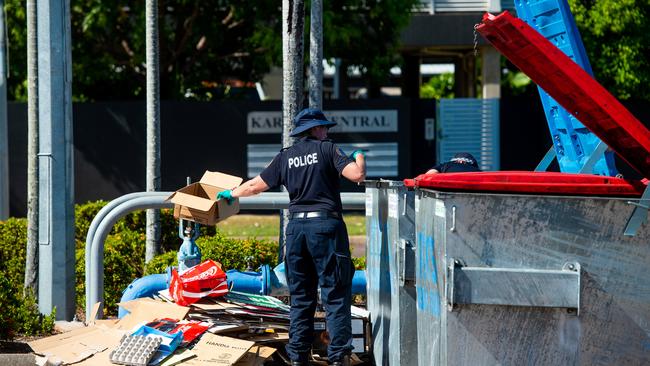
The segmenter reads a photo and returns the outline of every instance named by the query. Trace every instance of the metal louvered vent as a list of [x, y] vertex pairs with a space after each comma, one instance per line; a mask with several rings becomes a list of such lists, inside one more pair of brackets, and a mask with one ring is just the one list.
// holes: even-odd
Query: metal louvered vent
[[472, 154], [478, 161], [481, 170], [492, 171], [500, 169], [499, 111], [499, 99], [483, 99], [459, 98], [457, 99], [440, 99], [437, 110], [439, 123], [438, 136], [438, 163], [447, 161], [459, 152], [467, 152]]
[[495, 11], [499, 9], [512, 11], [514, 8], [514, 0], [501, 0], [500, 2], [497, 0], [420, 0], [418, 4], [415, 5], [414, 11], [434, 13], [451, 12], [476, 12]]
[[455, 0], [437, 0], [433, 1], [434, 5], [434, 12], [480, 12], [488, 10], [489, 4], [489, 0], [461, 0], [463, 1]]
[[[389, 178], [398, 176], [398, 143], [336, 143], [340, 148], [348, 154], [357, 149], [363, 149], [368, 151], [365, 154], [367, 159], [366, 161], [367, 177], [374, 177]], [[271, 161], [280, 150], [282, 145], [276, 144], [249, 144], [247, 147], [247, 173], [249, 178], [257, 176]]]

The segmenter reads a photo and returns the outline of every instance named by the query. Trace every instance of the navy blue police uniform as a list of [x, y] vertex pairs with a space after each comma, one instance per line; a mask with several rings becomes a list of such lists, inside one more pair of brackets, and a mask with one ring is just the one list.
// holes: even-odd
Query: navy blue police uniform
[[284, 185], [289, 193], [290, 201], [289, 207], [290, 219], [286, 231], [286, 244], [285, 263], [291, 300], [291, 312], [290, 341], [286, 348], [291, 361], [307, 362], [313, 339], [313, 322], [317, 301], [317, 287], [321, 288], [321, 298], [326, 311], [327, 327], [331, 341], [328, 347], [328, 357], [331, 362], [339, 361], [351, 352], [351, 285], [354, 269], [351, 259], [347, 230], [341, 214], [340, 183], [341, 172], [352, 160], [330, 140], [321, 140], [308, 136], [302, 138], [291, 147], [282, 150], [259, 176], [271, 188]]

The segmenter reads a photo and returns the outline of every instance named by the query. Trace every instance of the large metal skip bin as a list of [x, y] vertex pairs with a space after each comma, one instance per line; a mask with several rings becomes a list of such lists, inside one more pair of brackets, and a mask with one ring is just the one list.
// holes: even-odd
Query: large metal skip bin
[[373, 356], [376, 365], [417, 365], [416, 311], [414, 247], [415, 241], [415, 225], [414, 190], [406, 190], [402, 181], [367, 181], [366, 186], [366, 217], [368, 237], [367, 248], [367, 300], [371, 321], [373, 341]]
[[[416, 269], [418, 364], [423, 366], [442, 365], [650, 365], [650, 227], [647, 223], [650, 192], [643, 184], [615, 178], [572, 174], [517, 172], [439, 174], [419, 177], [409, 183], [416, 187]], [[486, 14], [476, 30], [580, 121], [645, 178], [650, 178], [650, 131], [589, 75], [535, 30], [507, 13], [496, 16]], [[551, 1], [527, 3], [545, 12], [544, 25], [557, 30], [549, 21]]]
[[626, 225], [640, 199], [620, 198], [437, 191], [419, 187], [416, 198], [417, 257], [416, 262], [418, 365], [650, 365], [650, 229], [647, 224], [642, 224], [633, 237], [623, 235]]

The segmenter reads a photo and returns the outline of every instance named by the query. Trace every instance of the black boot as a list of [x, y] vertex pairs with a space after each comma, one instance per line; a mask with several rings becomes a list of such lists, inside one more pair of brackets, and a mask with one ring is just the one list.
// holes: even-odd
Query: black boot
[[346, 356], [343, 356], [342, 360], [336, 361], [334, 361], [330, 364], [333, 366], [349, 366], [351, 365], [350, 361], [350, 357], [348, 355], [344, 355]]
[[308, 362], [296, 361], [292, 361], [291, 364], [291, 366], [309, 366], [309, 364]]

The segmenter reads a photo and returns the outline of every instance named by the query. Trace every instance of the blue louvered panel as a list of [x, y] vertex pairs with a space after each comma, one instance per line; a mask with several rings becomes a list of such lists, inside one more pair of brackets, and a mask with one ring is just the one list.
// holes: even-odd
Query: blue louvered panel
[[472, 154], [478, 161], [481, 170], [500, 170], [499, 107], [499, 99], [482, 99], [460, 98], [457, 99], [443, 99], [439, 101], [438, 109], [438, 119], [439, 123], [437, 163], [448, 161], [457, 152], [467, 152]]

